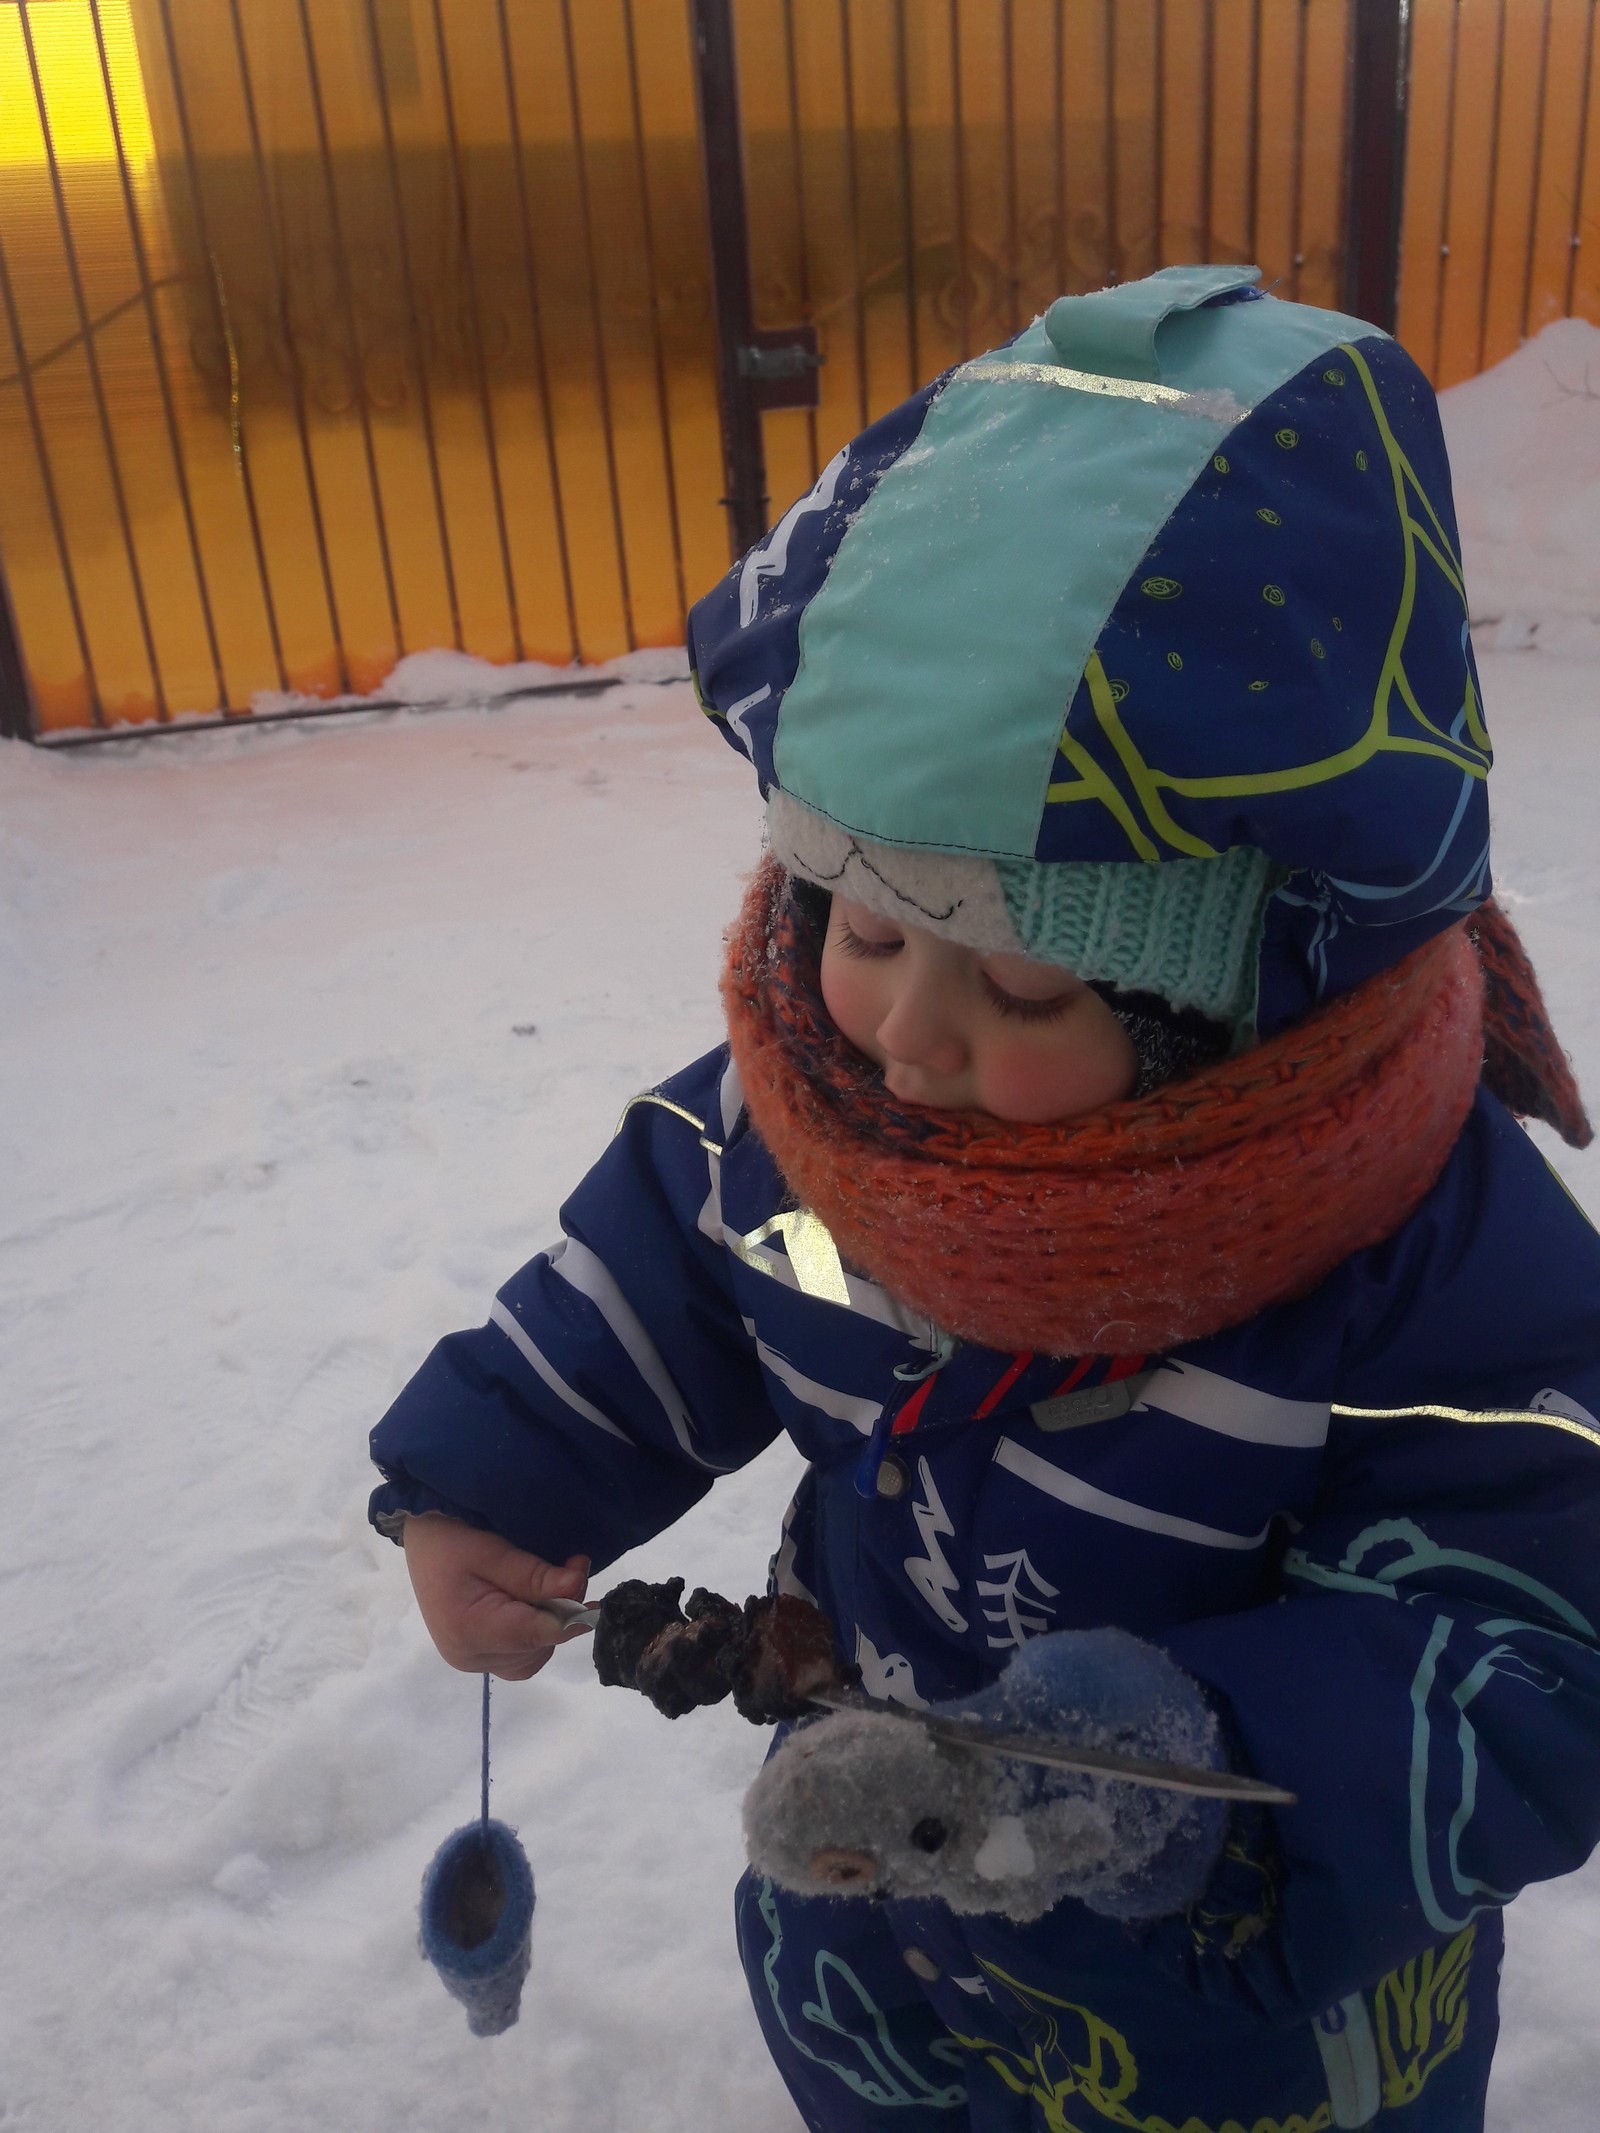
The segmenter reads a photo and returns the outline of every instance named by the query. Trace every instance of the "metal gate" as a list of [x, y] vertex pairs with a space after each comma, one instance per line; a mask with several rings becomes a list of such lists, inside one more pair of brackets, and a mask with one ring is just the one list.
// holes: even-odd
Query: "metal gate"
[[[1016, 328], [1052, 297], [1183, 259], [1260, 260], [1269, 284], [1312, 301], [1340, 302], [1366, 273], [1367, 312], [1393, 300], [1402, 0], [715, 0], [0, 0], [0, 574], [0, 723], [44, 737], [371, 690], [408, 650], [453, 645], [493, 660], [594, 661], [640, 645], [681, 643], [684, 611], [774, 497], [797, 493], [844, 438], [939, 369]], [[1419, 319], [1423, 359], [1493, 358], [1499, 325], [1458, 330], [1471, 272], [1457, 264], [1477, 207], [1481, 24], [1497, 8], [1495, 184], [1482, 258], [1501, 258], [1520, 202], [1546, 256], [1586, 195], [1594, 0], [1411, 0], [1417, 112], [1435, 129], [1412, 164], [1400, 325]], [[1548, 306], [1548, 269], [1517, 248], [1523, 319]], [[1560, 260], [1564, 307], [1595, 301], [1572, 244]], [[1531, 196], [1523, 76], [1537, 83]], [[1506, 10], [1536, 16], [1544, 36], [1518, 37]], [[1441, 198], [1455, 248], [1439, 274]], [[1454, 109], [1442, 184], [1435, 133]]]

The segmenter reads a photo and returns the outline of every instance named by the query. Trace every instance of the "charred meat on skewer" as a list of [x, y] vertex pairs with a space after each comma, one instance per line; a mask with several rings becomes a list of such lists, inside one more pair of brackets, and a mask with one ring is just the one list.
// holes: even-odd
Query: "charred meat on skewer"
[[653, 1585], [636, 1579], [619, 1585], [602, 1600], [596, 1622], [593, 1658], [602, 1682], [639, 1688], [665, 1715], [675, 1718], [698, 1706], [719, 1702], [731, 1693], [742, 1716], [759, 1725], [803, 1716], [817, 1690], [850, 1687], [860, 1678], [858, 1670], [843, 1666], [836, 1655], [832, 1624], [812, 1605], [787, 1594], [748, 1599], [743, 1607], [700, 1587], [680, 1609], [684, 1580], [677, 1578]]

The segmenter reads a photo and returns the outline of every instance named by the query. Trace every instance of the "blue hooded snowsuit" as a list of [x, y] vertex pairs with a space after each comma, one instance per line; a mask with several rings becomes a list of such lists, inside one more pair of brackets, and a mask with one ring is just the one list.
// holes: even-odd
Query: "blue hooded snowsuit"
[[[721, 1048], [641, 1097], [562, 1212], [563, 1238], [504, 1285], [484, 1327], [443, 1340], [374, 1431], [377, 1525], [437, 1508], [556, 1561], [582, 1550], [603, 1570], [786, 1430], [810, 1463], [772, 1560], [775, 1587], [816, 1600], [874, 1695], [920, 1704], [978, 1689], [1030, 1635], [1112, 1622], [1166, 1649], [1216, 1700], [1238, 1761], [1297, 1794], [1293, 1808], [1238, 1813], [1211, 1886], [1188, 1914], [1130, 1930], [1067, 1900], [1028, 1927], [924, 1904], [794, 1898], [748, 1876], [739, 1893], [739, 1939], [759, 2018], [808, 2124], [816, 2128], [1291, 2133], [1375, 2124], [1388, 2133], [1471, 2133], [1494, 2042], [1500, 1906], [1524, 1884], [1578, 1867], [1600, 1830], [1600, 1240], [1523, 1130], [1485, 1090], [1433, 1188], [1395, 1235], [1339, 1264], [1307, 1295], [1157, 1357], [1016, 1356], [958, 1345], [866, 1494], [857, 1480], [940, 1334], [838, 1253], [816, 1219], [793, 1207]], [[1234, 393], [1174, 509], [1170, 467], [1151, 475], [1156, 505], [1093, 623], [1038, 790], [1076, 778], [1101, 794], [1036, 818], [1031, 853], [991, 836], [999, 864], [1041, 856], [1144, 860], [1250, 843], [1282, 868], [1262, 939], [1255, 1027], [1266, 1034], [1401, 955], [1487, 894], [1486, 753], [1464, 625], [1446, 471], [1428, 389], [1393, 344], [1356, 322], [1274, 305], [1301, 338], [1243, 393], [1235, 337], [1268, 308], [1233, 275], [1167, 285], [1185, 334], [1169, 347], [1159, 302], [1139, 313], [1173, 400], [1207, 387], [1208, 360]], [[829, 744], [801, 715], [786, 758], [784, 701], [807, 680], [804, 631], [816, 620], [817, 670], [845, 658], [864, 594], [848, 573], [851, 541], [893, 541], [881, 507], [898, 461], [910, 485], [962, 470], [958, 371], [877, 425], [694, 614], [690, 644], [704, 703], [763, 776], [831, 819]], [[1004, 355], [1090, 384], [1034, 394], [1051, 422], [1141, 363], [1053, 313]], [[895, 830], [868, 765], [862, 836]], [[1037, 590], [996, 623], [1015, 660]], [[1376, 469], [1391, 522], [1384, 535], [1358, 488]], [[1184, 753], [1203, 744], [1216, 775], [1187, 790]], [[1194, 704], [1221, 706], [1208, 737], [1193, 738]], [[1011, 597], [1012, 557], [983, 609]], [[1272, 697], [1283, 723], [1250, 723]]]

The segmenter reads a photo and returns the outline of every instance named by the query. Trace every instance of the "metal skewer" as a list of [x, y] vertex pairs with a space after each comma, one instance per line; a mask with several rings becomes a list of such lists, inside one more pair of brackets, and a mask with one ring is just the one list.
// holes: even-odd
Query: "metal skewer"
[[1297, 1795], [1262, 1780], [1232, 1772], [1139, 1757], [1039, 1735], [1001, 1732], [976, 1719], [949, 1718], [845, 1691], [821, 1690], [810, 1696], [813, 1706], [838, 1711], [866, 1711], [914, 1724], [945, 1745], [1196, 1796], [1281, 1805], [1294, 1805]]

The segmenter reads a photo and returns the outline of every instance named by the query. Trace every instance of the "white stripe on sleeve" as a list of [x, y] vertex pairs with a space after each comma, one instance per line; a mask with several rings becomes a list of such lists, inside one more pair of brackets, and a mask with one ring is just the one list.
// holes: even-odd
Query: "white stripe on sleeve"
[[645, 1327], [604, 1262], [584, 1244], [569, 1235], [552, 1248], [548, 1256], [551, 1269], [593, 1304], [604, 1322], [661, 1405], [681, 1450], [698, 1465], [712, 1472], [724, 1471], [698, 1454], [692, 1441], [692, 1422], [687, 1405]]
[[[883, 1410], [881, 1404], [863, 1396], [852, 1395], [823, 1384], [807, 1376], [764, 1340], [756, 1336], [755, 1344], [759, 1360], [798, 1399], [832, 1418], [847, 1422], [864, 1435], [869, 1435]], [[746, 1328], [754, 1335], [754, 1323], [745, 1319]]]
[[496, 1297], [489, 1312], [489, 1320], [503, 1332], [546, 1385], [571, 1409], [601, 1429], [631, 1446], [633, 1441], [624, 1431], [565, 1382], [504, 1303]]

